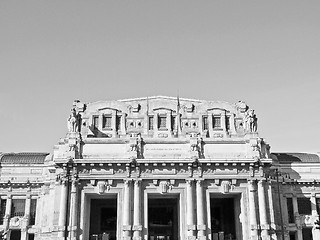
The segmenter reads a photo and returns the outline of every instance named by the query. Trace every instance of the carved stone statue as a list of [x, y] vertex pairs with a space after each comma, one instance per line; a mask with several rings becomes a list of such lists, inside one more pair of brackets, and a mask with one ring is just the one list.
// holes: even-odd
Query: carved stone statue
[[256, 132], [257, 130], [257, 120], [256, 116], [254, 112], [254, 110], [250, 109], [245, 113], [245, 129], [249, 132]]
[[68, 128], [69, 132], [78, 132], [79, 130], [79, 117], [75, 109], [73, 109], [75, 108], [71, 109], [71, 113], [68, 119]]

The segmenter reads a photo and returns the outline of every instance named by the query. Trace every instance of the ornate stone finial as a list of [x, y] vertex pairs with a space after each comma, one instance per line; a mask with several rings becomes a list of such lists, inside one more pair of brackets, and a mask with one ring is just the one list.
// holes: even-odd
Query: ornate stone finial
[[239, 112], [240, 111], [241, 113], [245, 113], [245, 112], [248, 108], [248, 107], [245, 102], [244, 102], [240, 100], [240, 102], [239, 100], [236, 104], [236, 106]]
[[71, 111], [71, 113], [68, 119], [68, 131], [71, 132], [79, 132], [79, 117], [80, 117], [78, 113], [77, 113], [75, 108], [72, 108]]

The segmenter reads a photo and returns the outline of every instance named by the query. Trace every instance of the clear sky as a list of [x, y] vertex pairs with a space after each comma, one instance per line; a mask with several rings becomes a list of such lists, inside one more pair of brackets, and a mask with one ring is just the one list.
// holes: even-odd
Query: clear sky
[[67, 132], [66, 123], [74, 98], [86, 102], [158, 95], [176, 96], [178, 91], [180, 97], [235, 102], [243, 100], [256, 111], [260, 135], [270, 143], [272, 151], [287, 151], [320, 152], [319, 104], [320, 100], [320, 1], [285, 0], [281, 1], [178, 1], [155, 0], [135, 1], [42, 1], [13, 1], [0, 1], [0, 99], [1, 103], [0, 118], [0, 152], [41, 151], [52, 152], [52, 148]]

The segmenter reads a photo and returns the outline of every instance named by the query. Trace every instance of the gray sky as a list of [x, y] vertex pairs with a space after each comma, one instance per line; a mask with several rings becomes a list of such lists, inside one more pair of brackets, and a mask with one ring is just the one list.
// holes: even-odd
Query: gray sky
[[272, 151], [292, 151], [315, 152], [320, 151], [319, 101], [320, 71], [320, 1], [185, 1], [156, 1], [152, 0], [137, 1], [0, 1], [0, 99], [1, 103], [0, 120], [1, 131], [0, 142], [0, 152], [37, 151], [52, 151], [52, 147], [67, 132], [66, 123], [74, 98], [86, 102], [158, 95], [176, 96], [179, 90], [180, 97], [210, 100], [222, 100], [233, 102], [244, 100], [257, 113], [260, 135], [270, 143]]

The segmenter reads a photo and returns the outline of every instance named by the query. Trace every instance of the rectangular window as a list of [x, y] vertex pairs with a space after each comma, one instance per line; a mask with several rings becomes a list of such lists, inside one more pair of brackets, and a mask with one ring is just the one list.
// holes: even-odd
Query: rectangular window
[[12, 217], [23, 217], [25, 214], [25, 199], [12, 199], [11, 218]]
[[121, 130], [121, 116], [116, 116], [116, 129], [117, 131]]
[[0, 225], [4, 224], [3, 223], [4, 218], [6, 210], [6, 206], [7, 200], [5, 199], [1, 199], [0, 204], [1, 204], [0, 209]]
[[296, 240], [296, 232], [289, 232], [289, 240]]
[[221, 128], [221, 117], [219, 116], [213, 116], [213, 128], [216, 129]]
[[203, 130], [208, 130], [208, 116], [203, 116]]
[[176, 130], [177, 129], [176, 122], [176, 117], [175, 116], [171, 116], [171, 127], [172, 129], [170, 130]]
[[112, 124], [112, 117], [108, 115], [104, 115], [106, 116], [103, 116], [103, 126], [101, 127], [106, 128], [111, 128]]
[[30, 223], [28, 224], [32, 225], [35, 225], [36, 212], [37, 200], [38, 199], [31, 199], [30, 214]]
[[166, 128], [166, 120], [167, 120], [166, 116], [159, 116], [158, 119], [158, 128], [161, 129], [165, 130]]
[[28, 234], [28, 240], [34, 240], [35, 239], [35, 235], [33, 233], [29, 233], [31, 234]]
[[299, 214], [304, 215], [311, 215], [311, 202], [309, 198], [298, 198], [297, 200], [298, 204], [298, 208]]
[[148, 121], [148, 130], [153, 130], [154, 124], [154, 117], [153, 116], [149, 116]]
[[96, 130], [99, 126], [99, 116], [93, 116], [93, 126]]
[[302, 239], [305, 240], [313, 240], [312, 228], [310, 227], [305, 227], [303, 228], [302, 229]]
[[226, 129], [227, 131], [230, 130], [230, 116], [226, 116]]
[[318, 215], [320, 215], [320, 198], [316, 198], [316, 206]]
[[294, 215], [293, 204], [293, 199], [291, 198], [287, 198], [287, 204], [288, 218], [288, 222], [290, 223], [294, 223], [295, 221]]

